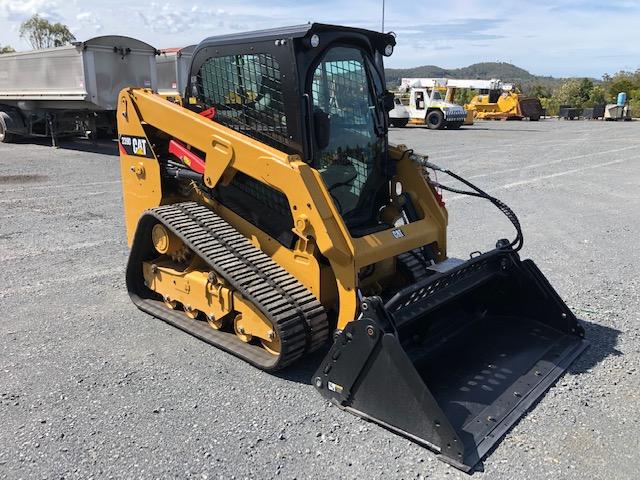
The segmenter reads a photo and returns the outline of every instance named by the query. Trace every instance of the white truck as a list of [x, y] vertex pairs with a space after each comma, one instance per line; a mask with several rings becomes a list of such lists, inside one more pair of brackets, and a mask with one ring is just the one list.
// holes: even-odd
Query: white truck
[[390, 125], [397, 127], [403, 127], [408, 124], [425, 125], [431, 129], [441, 129], [445, 128], [456, 129], [462, 126], [466, 117], [466, 112], [463, 107], [451, 102], [445, 101], [442, 94], [447, 88], [447, 79], [402, 78], [400, 87], [395, 97], [395, 108], [389, 112]]

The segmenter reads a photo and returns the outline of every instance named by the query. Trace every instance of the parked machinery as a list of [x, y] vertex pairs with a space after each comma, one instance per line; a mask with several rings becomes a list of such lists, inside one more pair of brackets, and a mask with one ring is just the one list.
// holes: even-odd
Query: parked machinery
[[118, 36], [103, 36], [61, 47], [0, 55], [0, 141], [8, 142], [17, 137], [50, 137], [55, 144], [56, 137], [89, 132], [96, 134], [115, 135], [115, 116], [118, 94], [124, 87], [135, 86], [156, 89], [156, 48], [133, 38]]
[[599, 104], [592, 107], [587, 107], [582, 110], [582, 115], [584, 119], [591, 120], [601, 119], [604, 118], [605, 112], [605, 108], [606, 108], [604, 104]]
[[621, 120], [629, 121], [632, 120], [631, 111], [629, 105], [627, 101], [627, 96], [626, 92], [620, 92], [617, 96], [615, 104], [610, 104], [606, 105], [604, 113], [604, 119], [608, 121]]
[[[127, 89], [121, 92], [117, 116], [127, 235], [131, 250], [125, 277], [130, 296], [139, 308], [266, 371], [278, 370], [332, 343], [311, 381], [320, 394], [339, 407], [376, 422], [438, 452], [442, 459], [468, 472], [561, 375], [586, 346], [581, 325], [532, 261], [518, 258], [523, 239], [518, 219], [505, 204], [406, 146], [388, 144], [388, 112], [395, 104], [384, 83], [383, 56], [393, 54], [395, 36], [361, 29], [319, 24], [306, 25], [208, 38], [195, 49], [182, 105], [171, 102], [149, 89]], [[447, 212], [439, 192], [444, 189], [487, 199], [508, 216], [516, 230], [515, 240], [498, 240], [495, 248], [464, 260], [447, 257]], [[452, 188], [440, 183], [446, 174], [460, 180], [465, 188]]]
[[171, 48], [161, 50], [157, 58], [158, 93], [171, 101], [182, 102], [181, 98], [185, 91], [188, 79], [189, 68], [196, 45], [193, 45], [182, 48]]
[[408, 124], [419, 125], [425, 125], [431, 129], [441, 129], [445, 128], [456, 129], [461, 127], [465, 121], [466, 111], [459, 105], [444, 99], [443, 95], [447, 87], [447, 79], [402, 78], [399, 90], [395, 97], [395, 106], [389, 113], [389, 119], [392, 126], [403, 127]]
[[570, 105], [559, 105], [558, 117], [559, 119], [570, 120], [575, 120], [579, 119], [583, 114], [583, 109], [581, 108], [574, 107]]
[[504, 83], [498, 79], [485, 80], [473, 79], [449, 79], [448, 86], [453, 97], [457, 89], [471, 89], [480, 91], [464, 108], [473, 112], [474, 118], [481, 119], [492, 119], [519, 120], [526, 118], [532, 121], [538, 121], [543, 115], [544, 111], [538, 98], [526, 96], [516, 91], [512, 83]]

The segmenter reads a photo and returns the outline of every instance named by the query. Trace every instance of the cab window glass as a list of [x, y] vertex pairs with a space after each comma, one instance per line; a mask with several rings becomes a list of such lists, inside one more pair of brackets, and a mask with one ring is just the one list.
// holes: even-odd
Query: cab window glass
[[336, 205], [343, 216], [357, 211], [360, 204], [367, 195], [363, 195], [367, 188], [373, 192], [377, 187], [378, 172], [383, 148], [383, 140], [376, 132], [376, 103], [372, 93], [365, 59], [360, 49], [349, 47], [335, 47], [328, 51], [313, 73], [311, 89], [314, 114], [329, 115], [330, 122], [329, 135], [327, 145], [321, 148], [316, 148], [314, 154], [314, 166], [319, 170]]

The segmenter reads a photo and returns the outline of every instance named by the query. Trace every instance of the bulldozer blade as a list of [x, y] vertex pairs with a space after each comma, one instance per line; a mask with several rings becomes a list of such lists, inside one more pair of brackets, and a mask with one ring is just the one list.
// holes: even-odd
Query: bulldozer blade
[[539, 99], [537, 98], [521, 98], [519, 101], [519, 106], [521, 114], [524, 117], [538, 119], [543, 116], [544, 112], [543, 108]]
[[587, 346], [581, 325], [531, 260], [521, 261], [515, 251], [501, 249], [485, 253], [444, 272], [437, 272], [420, 282], [404, 289], [385, 302], [379, 297], [365, 297], [361, 304], [361, 315], [340, 333], [313, 378], [313, 383], [322, 395], [340, 407], [394, 431], [439, 453], [439, 458], [468, 473], [500, 439], [567, 369], [572, 362]]

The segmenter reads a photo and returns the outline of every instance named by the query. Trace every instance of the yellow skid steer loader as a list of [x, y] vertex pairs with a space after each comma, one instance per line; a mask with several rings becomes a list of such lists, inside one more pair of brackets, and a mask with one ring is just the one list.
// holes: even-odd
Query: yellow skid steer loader
[[[131, 250], [125, 282], [137, 307], [268, 372], [280, 369], [332, 343], [311, 381], [320, 393], [340, 407], [386, 427], [438, 452], [442, 459], [468, 472], [514, 423], [550, 387], [586, 346], [579, 322], [531, 261], [518, 258], [522, 236], [517, 218], [505, 204], [405, 146], [388, 144], [388, 111], [393, 108], [393, 97], [385, 88], [383, 57], [393, 54], [394, 36], [360, 29], [318, 24], [208, 38], [194, 49], [186, 90], [176, 104], [147, 89], [123, 89], [117, 109], [127, 235]], [[447, 257], [447, 213], [439, 193], [444, 188], [489, 200], [509, 217], [518, 232], [514, 241], [499, 240], [496, 248], [463, 261]], [[464, 190], [437, 183], [429, 171], [436, 169], [465, 184]]]

